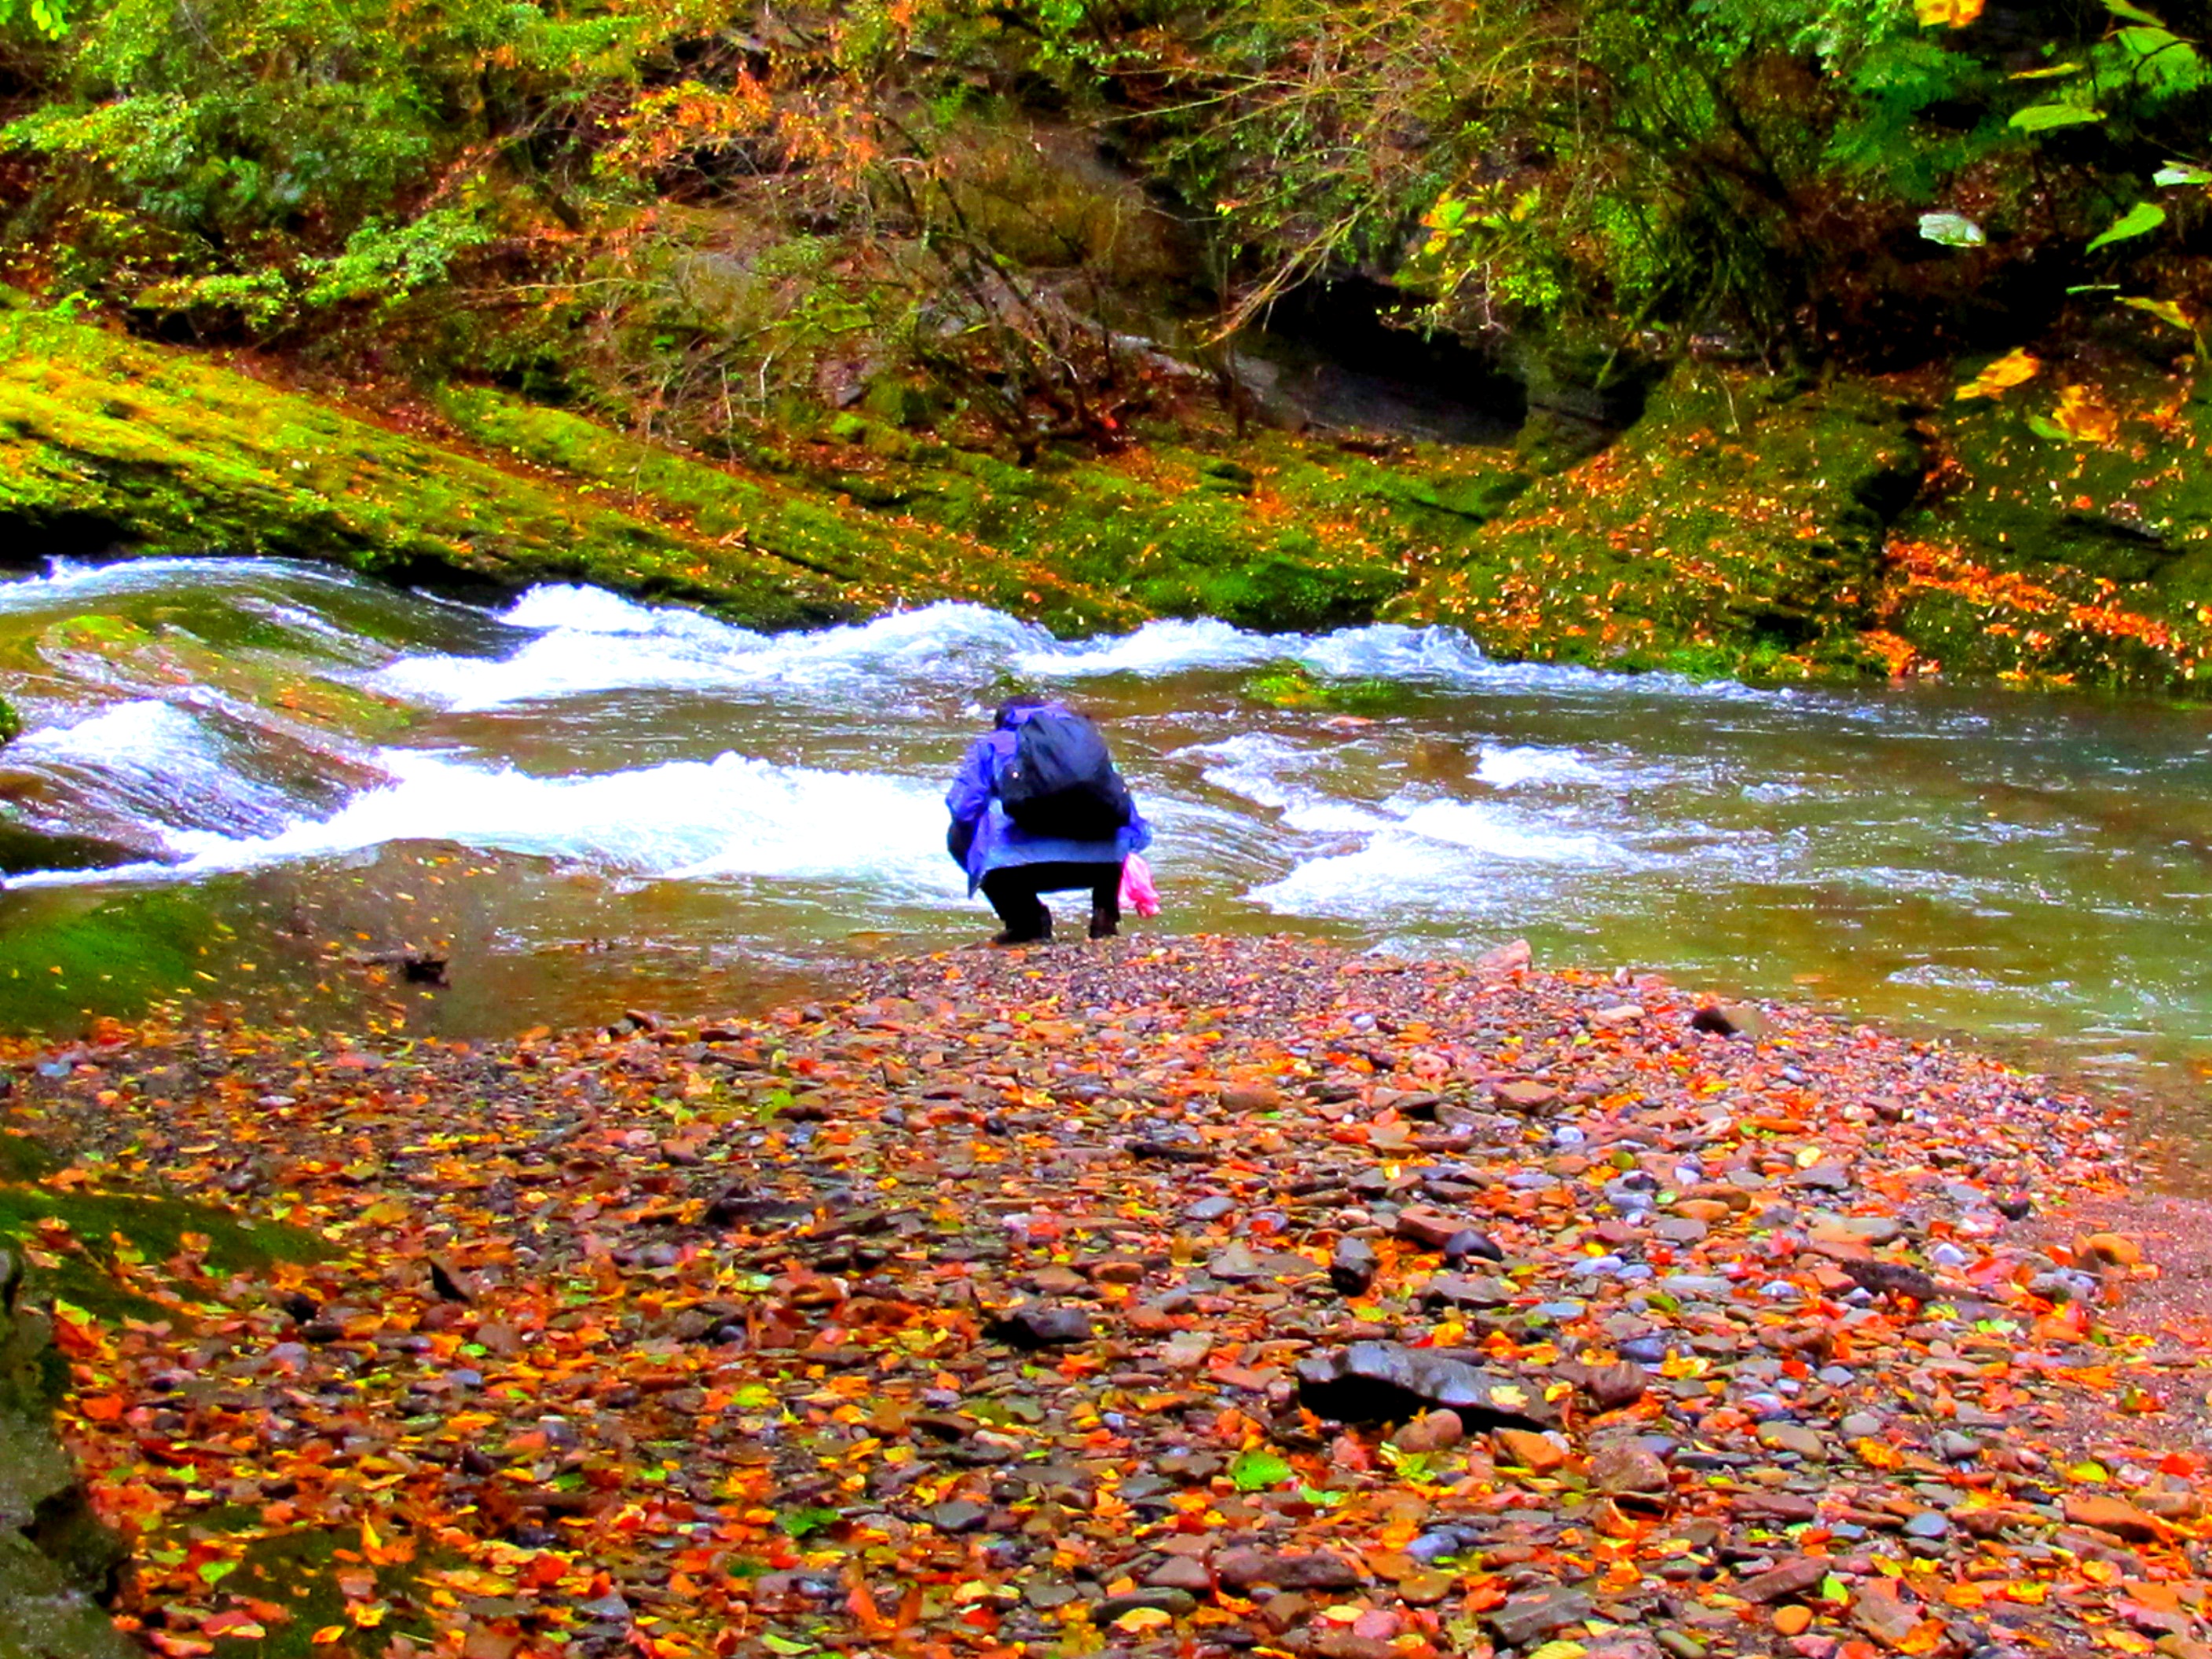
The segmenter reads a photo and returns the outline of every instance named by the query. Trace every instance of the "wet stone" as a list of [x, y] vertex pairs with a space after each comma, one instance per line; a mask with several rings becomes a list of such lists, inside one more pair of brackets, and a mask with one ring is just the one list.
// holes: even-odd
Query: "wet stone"
[[1631, 1445], [1613, 1445], [1596, 1452], [1590, 1460], [1589, 1477], [1593, 1486], [1613, 1496], [1648, 1496], [1667, 1492], [1670, 1484], [1668, 1471], [1662, 1460], [1648, 1449]]
[[1479, 1308], [1505, 1305], [1512, 1300], [1515, 1288], [1507, 1281], [1445, 1273], [1431, 1279], [1419, 1293], [1424, 1303]]
[[1198, 1594], [1209, 1592], [1212, 1585], [1212, 1574], [1202, 1562], [1186, 1556], [1170, 1556], [1145, 1577], [1144, 1585], [1149, 1589], [1177, 1590]]
[[1340, 1240], [1333, 1251], [1328, 1270], [1331, 1285], [1342, 1294], [1353, 1297], [1366, 1292], [1380, 1268], [1377, 1255], [1372, 1246], [1364, 1239], [1348, 1237]]
[[1396, 1431], [1391, 1440], [1400, 1449], [1410, 1453], [1426, 1454], [1450, 1449], [1462, 1441], [1465, 1432], [1462, 1419], [1455, 1413], [1445, 1408], [1424, 1413]]
[[1596, 1610], [1591, 1595], [1577, 1587], [1555, 1583], [1510, 1596], [1502, 1606], [1484, 1615], [1483, 1621], [1502, 1644], [1510, 1647], [1529, 1647], [1567, 1626], [1589, 1619]]
[[1093, 1332], [1091, 1313], [1080, 1308], [1039, 1305], [1032, 1304], [1013, 1309], [993, 1322], [988, 1329], [989, 1336], [1014, 1346], [1029, 1349], [1077, 1344], [1091, 1340]]
[[1352, 1423], [1400, 1422], [1430, 1407], [1449, 1407], [1470, 1425], [1507, 1424], [1531, 1427], [1543, 1426], [1538, 1395], [1513, 1381], [1434, 1352], [1389, 1342], [1361, 1341], [1335, 1353], [1308, 1356], [1297, 1365], [1300, 1402], [1322, 1418]]
[[1835, 1565], [1825, 1558], [1802, 1557], [1780, 1564], [1747, 1580], [1736, 1587], [1735, 1594], [1745, 1601], [1761, 1605], [1804, 1595], [1821, 1585]]
[[1759, 1425], [1755, 1434], [1759, 1443], [1768, 1450], [1790, 1453], [1801, 1457], [1816, 1459], [1826, 1456], [1826, 1443], [1819, 1433], [1807, 1425], [1786, 1422], [1767, 1422]]
[[1108, 1596], [1093, 1610], [1093, 1622], [1097, 1625], [1109, 1625], [1130, 1612], [1148, 1609], [1167, 1613], [1173, 1617], [1184, 1617], [1196, 1609], [1196, 1599], [1188, 1589], [1170, 1588], [1146, 1588]]
[[1262, 1584], [1286, 1591], [1349, 1589], [1363, 1583], [1359, 1568], [1344, 1558], [1330, 1553], [1279, 1553], [1242, 1546], [1217, 1554], [1213, 1561], [1213, 1572], [1223, 1586], [1243, 1595]]
[[1441, 1253], [1447, 1262], [1456, 1262], [1474, 1257], [1497, 1262], [1504, 1261], [1504, 1252], [1495, 1242], [1480, 1231], [1469, 1228], [1463, 1228], [1444, 1241]]
[[990, 1516], [986, 1505], [963, 1499], [936, 1504], [928, 1512], [929, 1520], [939, 1531], [957, 1534], [980, 1530]]

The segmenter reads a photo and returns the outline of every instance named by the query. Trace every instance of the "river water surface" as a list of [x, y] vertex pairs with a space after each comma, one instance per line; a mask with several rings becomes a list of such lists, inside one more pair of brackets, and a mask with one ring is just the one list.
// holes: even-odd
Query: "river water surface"
[[[0, 682], [24, 707], [27, 732], [0, 756], [17, 823], [79, 842], [30, 863], [121, 860], [120, 868], [46, 868], [9, 879], [0, 1018], [58, 1029], [175, 994], [319, 1024], [355, 1017], [459, 1036], [501, 1034], [635, 1006], [687, 1013], [830, 982], [855, 952], [952, 946], [989, 931], [942, 848], [945, 780], [995, 698], [1018, 686], [1056, 690], [1103, 718], [1156, 830], [1164, 930], [1303, 931], [1397, 951], [1474, 951], [1526, 936], [1543, 963], [1657, 968], [1700, 988], [1799, 998], [1894, 1022], [1963, 1030], [2107, 1078], [2188, 1119], [2212, 1074], [2212, 719], [2203, 710], [1924, 685], [1859, 691], [1778, 690], [1492, 663], [1449, 630], [1370, 627], [1309, 637], [1257, 637], [1215, 623], [1170, 623], [1073, 645], [981, 608], [940, 605], [848, 629], [770, 637], [584, 588], [541, 587], [492, 610], [398, 592], [313, 568], [215, 559], [73, 568], [0, 586]], [[388, 958], [410, 948], [451, 957], [449, 988], [410, 985]]]

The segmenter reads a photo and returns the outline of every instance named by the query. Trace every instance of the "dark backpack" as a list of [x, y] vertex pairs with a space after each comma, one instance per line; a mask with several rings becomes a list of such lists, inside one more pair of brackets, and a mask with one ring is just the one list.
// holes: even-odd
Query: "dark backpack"
[[1097, 727], [1089, 720], [1063, 712], [1033, 714], [1018, 727], [1014, 753], [1000, 771], [997, 791], [1008, 817], [1026, 833], [1037, 836], [1089, 841], [1109, 840], [1133, 818], [1133, 800]]

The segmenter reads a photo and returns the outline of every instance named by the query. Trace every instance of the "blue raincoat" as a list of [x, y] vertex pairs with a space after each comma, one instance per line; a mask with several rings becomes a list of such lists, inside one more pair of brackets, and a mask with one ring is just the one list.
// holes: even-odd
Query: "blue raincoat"
[[973, 743], [964, 757], [945, 801], [952, 819], [947, 848], [967, 872], [971, 896], [987, 872], [994, 869], [1035, 863], [1116, 863], [1151, 845], [1152, 834], [1141, 814], [1133, 810], [1131, 821], [1109, 840], [1091, 841], [1032, 836], [1008, 818], [996, 793], [998, 773], [1014, 755], [1019, 725], [1036, 714], [1067, 712], [1061, 704], [1054, 703], [1011, 709], [1006, 724]]

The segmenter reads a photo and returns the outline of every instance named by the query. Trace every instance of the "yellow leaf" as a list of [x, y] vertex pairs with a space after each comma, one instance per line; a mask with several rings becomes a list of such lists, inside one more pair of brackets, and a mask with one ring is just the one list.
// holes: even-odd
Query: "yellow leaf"
[[2119, 419], [2117, 412], [2104, 403], [2094, 388], [2078, 383], [2063, 388], [2058, 405], [2051, 417], [2051, 424], [2071, 441], [2103, 445], [2111, 444], [2118, 435]]
[[2016, 349], [1988, 366], [1972, 380], [1957, 389], [1954, 399], [1962, 401], [1979, 398], [1998, 398], [2008, 389], [2033, 378], [2042, 368], [2039, 362], [2024, 349]]
[[1127, 1632], [1134, 1633], [1159, 1629], [1173, 1623], [1170, 1615], [1158, 1607], [1139, 1607], [1123, 1613], [1115, 1622], [1116, 1628]]
[[319, 1646], [326, 1646], [340, 1641], [347, 1634], [346, 1626], [340, 1625], [331, 1625], [319, 1629], [313, 1633], [310, 1638], [312, 1644]]
[[1902, 1461], [1901, 1455], [1894, 1448], [1869, 1437], [1863, 1437], [1854, 1443], [1854, 1450], [1861, 1460], [1870, 1467], [1881, 1469], [1891, 1469], [1899, 1467]]
[[1917, 20], [1923, 27], [1945, 25], [1953, 28], [1963, 28], [1978, 20], [1984, 9], [1984, 0], [1915, 0]]

